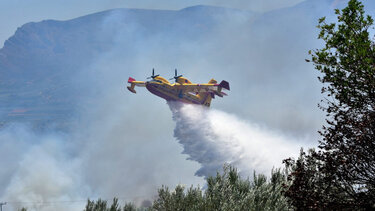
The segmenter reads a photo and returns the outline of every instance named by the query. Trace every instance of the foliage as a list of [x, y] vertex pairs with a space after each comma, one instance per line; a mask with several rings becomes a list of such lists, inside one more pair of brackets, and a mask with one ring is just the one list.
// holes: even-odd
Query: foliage
[[286, 195], [294, 206], [301, 209], [368, 209], [375, 208], [375, 76], [375, 54], [374, 43], [369, 37], [369, 29], [373, 23], [373, 19], [369, 16], [365, 16], [364, 8], [361, 2], [354, 0], [350, 0], [347, 7], [342, 10], [335, 10], [338, 19], [338, 23], [327, 24], [324, 17], [319, 20], [320, 38], [326, 43], [324, 48], [310, 52], [315, 68], [323, 74], [319, 79], [324, 85], [321, 92], [327, 96], [323, 101], [325, 103], [319, 107], [327, 112], [327, 124], [320, 133], [323, 138], [320, 143], [318, 152], [311, 151], [307, 154], [302, 151], [300, 158], [296, 161], [289, 159], [284, 162], [293, 170], [288, 179], [293, 183], [286, 191]]
[[[290, 208], [285, 197], [281, 193], [286, 182], [286, 174], [279, 170], [273, 171], [269, 181], [264, 175], [254, 173], [254, 177], [253, 181], [241, 178], [237, 170], [233, 167], [225, 165], [222, 174], [218, 173], [215, 177], [209, 177], [207, 180], [207, 187], [204, 191], [199, 187], [194, 188], [193, 186], [185, 190], [184, 186], [178, 185], [172, 192], [168, 187], [164, 186], [158, 190], [158, 194], [157, 198], [153, 203], [152, 207], [146, 208], [137, 208], [132, 204], [127, 204], [123, 207], [123, 211], [149, 210], [150, 211], [179, 211], [202, 210], [208, 211], [225, 210], [236, 210], [240, 211], [245, 210], [289, 210]], [[109, 208], [106, 201], [100, 199], [95, 202], [88, 200], [86, 207], [84, 211], [121, 211], [118, 201], [115, 197], [111, 206]]]
[[156, 210], [240, 210], [288, 210], [288, 205], [286, 200], [281, 193], [283, 185], [286, 181], [286, 176], [280, 170], [274, 171], [272, 173], [271, 179], [268, 181], [264, 175], [256, 175], [255, 172], [253, 181], [242, 179], [236, 169], [230, 166], [224, 166], [224, 170], [222, 174], [218, 173], [215, 177], [209, 177], [207, 180], [207, 189], [203, 193], [199, 187], [195, 188], [191, 187], [185, 192], [183, 186], [177, 186], [174, 191], [169, 191], [168, 187], [163, 187], [159, 190], [158, 199], [154, 200], [153, 209]]
[[135, 205], [131, 203], [126, 203], [124, 207], [123, 206], [123, 211], [136, 211], [140, 209], [137, 209]]
[[112, 203], [111, 206], [108, 207], [107, 202], [106, 200], [98, 199], [97, 201], [93, 201], [89, 200], [88, 201], [84, 210], [85, 211], [134, 211], [139, 210], [131, 203], [126, 203], [122, 210], [121, 207], [118, 202], [118, 198], [114, 198]]
[[347, 197], [345, 191], [339, 186], [333, 185], [333, 178], [321, 170], [325, 164], [322, 160], [318, 159], [319, 155], [314, 149], [310, 149], [306, 154], [302, 149], [299, 157], [296, 161], [290, 158], [285, 160], [286, 166], [291, 172], [288, 176], [289, 185], [284, 186], [285, 190], [284, 194], [288, 199], [289, 203], [298, 210], [320, 210], [325, 209], [344, 210], [347, 208], [344, 202]]
[[202, 206], [204, 202], [202, 192], [199, 187], [197, 188], [190, 187], [185, 193], [183, 186], [178, 185], [174, 191], [169, 191], [169, 188], [164, 186], [158, 191], [158, 199], [155, 200], [153, 204], [153, 209], [158, 210], [199, 210]]

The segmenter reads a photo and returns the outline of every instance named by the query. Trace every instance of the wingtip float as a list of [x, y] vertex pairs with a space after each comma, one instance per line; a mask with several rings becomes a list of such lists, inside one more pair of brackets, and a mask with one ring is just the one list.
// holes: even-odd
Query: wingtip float
[[200, 84], [196, 84], [191, 82], [186, 78], [181, 75], [177, 75], [177, 68], [175, 71], [175, 76], [169, 80], [175, 80], [175, 83], [171, 83], [166, 79], [160, 76], [155, 74], [153, 68], [152, 75], [147, 79], [152, 79], [146, 82], [142, 81], [137, 81], [133, 78], [129, 76], [128, 82], [131, 86], [127, 86], [128, 90], [133, 93], [136, 93], [135, 86], [142, 87], [146, 87], [151, 93], [160, 97], [168, 101], [179, 101], [185, 103], [197, 104], [202, 105], [209, 107], [212, 99], [216, 96], [222, 97], [228, 95], [221, 90], [231, 90], [228, 82], [224, 80], [218, 84], [215, 79], [211, 79], [208, 83]]

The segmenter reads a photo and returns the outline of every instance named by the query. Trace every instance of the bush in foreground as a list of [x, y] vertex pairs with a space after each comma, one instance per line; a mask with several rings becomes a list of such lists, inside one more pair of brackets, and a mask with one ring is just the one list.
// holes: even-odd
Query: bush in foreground
[[170, 191], [166, 186], [158, 190], [158, 199], [155, 200], [152, 208], [155, 210], [288, 210], [289, 206], [286, 200], [282, 194], [282, 188], [286, 181], [286, 176], [279, 170], [273, 171], [269, 181], [264, 175], [257, 175], [254, 173], [253, 181], [241, 178], [237, 170], [231, 166], [224, 166], [224, 170], [222, 174], [218, 173], [215, 177], [209, 177], [207, 180], [207, 189], [203, 192], [199, 187], [195, 188], [191, 187], [185, 191], [183, 186], [177, 186], [174, 191]]
[[165, 186], [158, 190], [158, 194], [157, 198], [153, 203], [151, 207], [145, 208], [137, 208], [131, 204], [127, 204], [121, 209], [116, 198], [110, 207], [107, 202], [100, 199], [95, 202], [89, 200], [84, 211], [114, 211], [153, 210], [173, 211], [204, 210], [208, 211], [213, 210], [289, 210], [290, 208], [285, 198], [282, 194], [283, 185], [285, 185], [287, 175], [279, 170], [273, 171], [269, 180], [263, 175], [254, 173], [254, 177], [252, 181], [241, 178], [237, 170], [231, 166], [225, 165], [222, 174], [218, 173], [215, 177], [209, 177], [207, 180], [207, 187], [204, 191], [199, 187], [191, 187], [186, 189], [179, 184], [173, 191]]

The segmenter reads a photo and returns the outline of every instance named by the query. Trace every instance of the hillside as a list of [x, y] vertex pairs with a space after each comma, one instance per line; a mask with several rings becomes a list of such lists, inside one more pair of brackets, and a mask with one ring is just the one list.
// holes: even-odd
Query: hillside
[[129, 9], [115, 9], [89, 15], [66, 21], [47, 20], [36, 23], [28, 23], [17, 29], [16, 33], [5, 42], [4, 46], [0, 51], [0, 96], [1, 114], [3, 114], [3, 121], [57, 121], [72, 117], [85, 95], [89, 94], [86, 89], [90, 82], [80, 76], [94, 60], [113, 49], [120, 35], [124, 46], [123, 53], [129, 55], [129, 59], [133, 59], [137, 46], [130, 46], [135, 43], [161, 36], [166, 45], [173, 46], [185, 42], [204, 38], [219, 21], [221, 14], [235, 11], [230, 9], [204, 6], [196, 6], [177, 11]]
[[182, 73], [196, 81], [201, 78], [205, 81], [213, 77], [230, 81], [234, 89], [229, 99], [219, 104], [219, 108], [229, 109], [254, 120], [293, 133], [315, 133], [322, 121], [316, 104], [319, 100], [319, 90], [315, 73], [310, 65], [304, 62], [308, 50], [318, 46], [316, 24], [319, 17], [332, 13], [335, 1], [327, 0], [314, 1], [310, 0], [294, 6], [261, 14], [232, 9], [208, 6], [195, 6], [176, 11], [132, 9], [115, 9], [97, 13], [65, 21], [47, 20], [35, 23], [28, 23], [18, 28], [15, 34], [6, 41], [0, 52], [0, 113], [3, 122], [16, 121], [38, 122], [38, 124], [66, 122], [96, 104], [96, 100], [107, 92], [122, 89], [117, 98], [125, 97], [123, 87], [129, 75], [144, 79], [153, 67], [163, 74], [170, 74], [174, 68], [182, 68]]

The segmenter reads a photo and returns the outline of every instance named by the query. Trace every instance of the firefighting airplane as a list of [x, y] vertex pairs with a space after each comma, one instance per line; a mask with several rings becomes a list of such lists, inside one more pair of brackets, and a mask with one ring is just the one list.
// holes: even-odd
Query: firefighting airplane
[[144, 82], [142, 81], [137, 81], [133, 78], [129, 77], [128, 82], [131, 86], [127, 86], [128, 90], [132, 92], [132, 93], [136, 93], [134, 86], [145, 87], [152, 93], [156, 95], [169, 101], [178, 101], [186, 103], [198, 104], [210, 107], [211, 101], [216, 95], [220, 97], [228, 95], [221, 90], [223, 89], [230, 90], [229, 83], [223, 79], [219, 85], [215, 79], [211, 79], [208, 83], [202, 84], [193, 84], [186, 78], [181, 75], [177, 75], [177, 69], [175, 69], [175, 76], [169, 80], [175, 79], [175, 83], [171, 84], [169, 81], [162, 77], [154, 74], [154, 68], [152, 71], [152, 76], [146, 78], [152, 80]]

